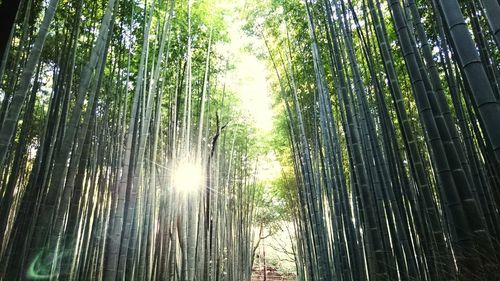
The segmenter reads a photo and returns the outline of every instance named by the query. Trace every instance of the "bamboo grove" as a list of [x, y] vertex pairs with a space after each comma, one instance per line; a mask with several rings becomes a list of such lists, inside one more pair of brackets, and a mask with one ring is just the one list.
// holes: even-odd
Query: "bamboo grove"
[[290, 150], [281, 150], [282, 162], [293, 170], [295, 175], [289, 177], [288, 201], [294, 211], [298, 280], [498, 280], [500, 266], [499, 221], [499, 184], [500, 106], [498, 80], [500, 76], [499, 1], [413, 0], [350, 0], [282, 1], [255, 2], [252, 10], [247, 12], [249, 31], [265, 41], [269, 65], [275, 72], [275, 91], [282, 109], [280, 144], [290, 144]]
[[255, 142], [248, 126], [241, 122], [231, 104], [235, 94], [225, 90], [224, 77], [229, 65], [225, 56], [213, 47], [226, 40], [225, 26], [220, 13], [206, 13], [214, 1], [135, 1], [121, 0], [93, 1], [80, 0], [74, 1], [57, 0], [45, 1], [22, 0], [19, 4], [14, 25], [8, 39], [0, 73], [2, 93], [0, 141], [0, 242], [0, 280], [249, 280], [252, 243], [251, 224], [255, 199], [255, 155], [252, 148]]
[[246, 22], [245, 32], [261, 43], [248, 48], [267, 63], [277, 113], [272, 144], [266, 143], [235, 106], [239, 98], [227, 76], [236, 60], [222, 47], [229, 39], [227, 10], [221, 0], [17, 0], [0, 2], [2, 29], [0, 43], [0, 280], [199, 280], [250, 281], [258, 247], [267, 220], [288, 219], [267, 205], [258, 177], [261, 155], [274, 151], [282, 167], [282, 178], [274, 183], [291, 221], [297, 280], [500, 280], [500, 19], [500, 3], [496, 0], [244, 0], [237, 10], [230, 10]]

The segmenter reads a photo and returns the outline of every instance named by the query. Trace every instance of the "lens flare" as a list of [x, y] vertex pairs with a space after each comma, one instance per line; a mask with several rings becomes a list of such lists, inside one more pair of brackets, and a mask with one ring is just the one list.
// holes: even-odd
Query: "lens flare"
[[[44, 249], [37, 254], [29, 265], [26, 275], [26, 280], [48, 280], [53, 278], [57, 276], [57, 274], [51, 274], [52, 263], [54, 262], [54, 253], [46, 253], [46, 250]], [[63, 257], [59, 256], [60, 257], [56, 257], [56, 262], [60, 260]]]

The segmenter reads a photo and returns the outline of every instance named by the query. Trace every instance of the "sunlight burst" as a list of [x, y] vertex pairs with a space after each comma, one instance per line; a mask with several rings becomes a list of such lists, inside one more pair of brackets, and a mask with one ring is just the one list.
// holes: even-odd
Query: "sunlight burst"
[[203, 179], [202, 167], [198, 164], [187, 162], [181, 162], [177, 167], [174, 172], [173, 177], [173, 181], [174, 187], [177, 191], [185, 193], [192, 193], [200, 189], [202, 185]]

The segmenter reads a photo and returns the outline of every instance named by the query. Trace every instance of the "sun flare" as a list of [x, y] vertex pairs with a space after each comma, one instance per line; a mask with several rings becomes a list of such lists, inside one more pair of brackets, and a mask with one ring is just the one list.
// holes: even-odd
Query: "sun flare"
[[183, 162], [178, 165], [175, 170], [173, 176], [173, 180], [174, 188], [178, 191], [185, 193], [191, 193], [200, 189], [201, 188], [203, 179], [201, 166], [196, 164], [187, 162]]

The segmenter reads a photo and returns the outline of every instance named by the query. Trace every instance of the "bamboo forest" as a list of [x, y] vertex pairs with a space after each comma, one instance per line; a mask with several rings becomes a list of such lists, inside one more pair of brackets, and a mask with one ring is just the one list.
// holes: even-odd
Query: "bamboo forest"
[[34, 280], [67, 281], [393, 281], [500, 281], [500, 0], [0, 0], [0, 281]]

